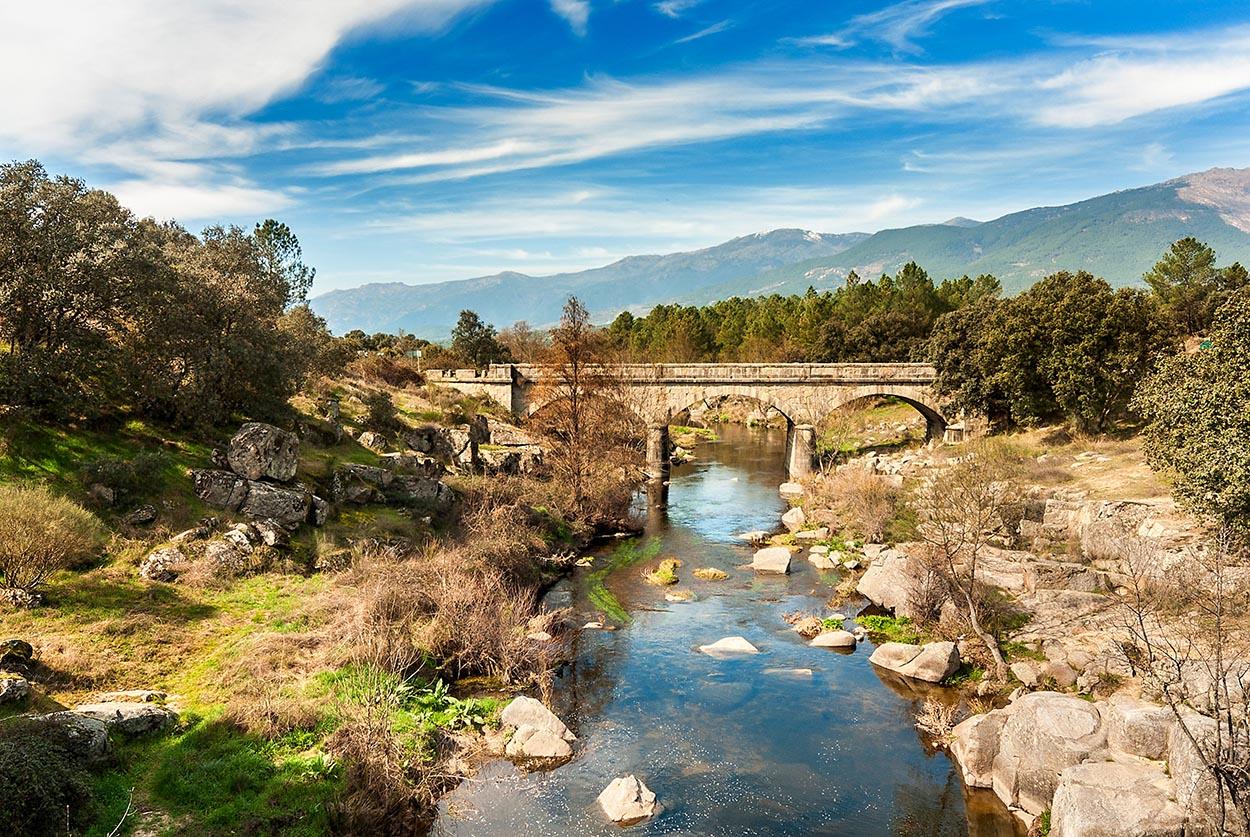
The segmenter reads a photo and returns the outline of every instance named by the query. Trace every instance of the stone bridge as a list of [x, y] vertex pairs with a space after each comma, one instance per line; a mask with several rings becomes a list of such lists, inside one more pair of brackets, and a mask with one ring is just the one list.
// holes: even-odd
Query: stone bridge
[[[942, 438], [949, 428], [958, 436], [962, 431], [932, 389], [937, 375], [933, 366], [919, 363], [829, 364], [780, 363], [693, 363], [689, 364], [628, 364], [612, 366], [614, 379], [623, 386], [632, 408], [648, 425], [648, 463], [652, 475], [666, 469], [667, 427], [698, 406], [714, 407], [728, 398], [748, 398], [785, 416], [789, 428], [788, 467], [793, 478], [809, 473], [815, 450], [815, 427], [825, 416], [850, 403], [873, 396], [893, 396], [913, 406], [925, 419], [929, 438]], [[470, 394], [488, 396], [522, 419], [544, 408], [548, 390], [543, 384], [551, 372], [541, 366], [497, 364], [485, 369], [429, 370], [428, 381]]]

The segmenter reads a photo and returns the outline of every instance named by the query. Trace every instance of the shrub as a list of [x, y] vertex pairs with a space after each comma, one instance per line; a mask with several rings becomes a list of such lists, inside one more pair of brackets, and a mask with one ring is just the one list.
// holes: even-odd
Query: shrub
[[41, 487], [11, 485], [0, 485], [0, 591], [15, 603], [30, 603], [37, 598], [35, 592], [52, 573], [92, 554], [99, 546], [103, 536], [102, 526], [96, 518], [80, 506]]
[[88, 824], [92, 806], [90, 778], [68, 745], [66, 730], [62, 724], [29, 718], [18, 717], [0, 721], [0, 811], [0, 833], [18, 835], [44, 835], [61, 834], [67, 822], [75, 830]]
[[844, 467], [831, 478], [821, 482], [815, 499], [819, 505], [827, 505], [832, 511], [843, 529], [868, 541], [879, 541], [884, 537], [903, 506], [900, 490], [890, 484], [886, 478], [857, 467]]
[[365, 380], [379, 382], [398, 388], [420, 385], [424, 383], [424, 375], [416, 369], [416, 365], [405, 358], [394, 358], [379, 354], [369, 354], [353, 360], [349, 366], [349, 371]]
[[397, 424], [397, 412], [391, 396], [387, 391], [377, 391], [362, 395], [362, 401], [367, 411], [363, 423], [368, 429], [380, 432], [387, 432], [394, 429]]
[[129, 499], [153, 493], [155, 489], [159, 488], [161, 473], [166, 464], [166, 457], [158, 452], [141, 452], [129, 460], [119, 457], [106, 457], [92, 461], [81, 468], [81, 477], [84, 487], [99, 483], [112, 490], [118, 500]]

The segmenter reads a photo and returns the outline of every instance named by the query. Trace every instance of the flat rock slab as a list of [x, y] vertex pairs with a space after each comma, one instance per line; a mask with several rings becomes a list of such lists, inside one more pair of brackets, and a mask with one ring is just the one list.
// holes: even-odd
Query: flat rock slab
[[794, 482], [786, 482], [779, 485], [779, 492], [781, 496], [788, 499], [802, 497], [805, 492], [803, 487], [800, 483]]
[[597, 799], [599, 806], [612, 821], [622, 825], [630, 825], [647, 819], [659, 812], [660, 807], [655, 794], [633, 775], [628, 775], [613, 780], [601, 793]]
[[1175, 789], [1171, 779], [1164, 773], [1161, 764], [1130, 765], [1104, 762], [1081, 764], [1062, 770], [1051, 808], [1051, 834], [1055, 837], [1079, 837], [1120, 834], [1141, 837], [1178, 837], [1187, 832], [1185, 811], [1174, 801]]
[[754, 555], [751, 565], [756, 572], [767, 572], [784, 574], [790, 572], [791, 552], [787, 547], [767, 547], [757, 551]]
[[700, 646], [699, 651], [714, 657], [725, 657], [744, 654], [753, 654], [760, 653], [758, 649], [743, 637], [739, 636], [722, 638], [712, 644]]
[[568, 740], [550, 729], [540, 728], [526, 724], [517, 728], [505, 748], [505, 755], [513, 758], [551, 760], [564, 760], [572, 757], [573, 752]]
[[877, 647], [870, 658], [870, 662], [904, 676], [923, 681], [937, 683], [954, 673], [959, 668], [960, 660], [957, 645], [952, 642], [936, 642], [921, 646], [902, 643], [885, 643]]
[[177, 720], [177, 712], [160, 705], [149, 703], [115, 701], [80, 705], [74, 710], [74, 714], [103, 722], [111, 729], [128, 736], [139, 736], [154, 733], [172, 726]]

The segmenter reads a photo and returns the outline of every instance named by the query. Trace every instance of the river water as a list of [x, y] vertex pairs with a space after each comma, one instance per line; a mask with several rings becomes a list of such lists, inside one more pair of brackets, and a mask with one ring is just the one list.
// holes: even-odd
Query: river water
[[[436, 833], [480, 837], [553, 837], [619, 834], [596, 809], [595, 797], [616, 776], [634, 773], [656, 793], [665, 809], [661, 815], [628, 831], [639, 834], [744, 835], [956, 835], [1010, 837], [1014, 834], [1010, 817], [990, 792], [967, 792], [946, 753], [926, 748], [912, 722], [922, 695], [901, 682], [887, 682], [868, 664], [871, 642], [848, 654], [808, 646], [782, 618], [792, 610], [824, 614], [823, 605], [839, 578], [835, 572], [818, 571], [797, 553], [789, 576], [757, 576], [747, 567], [752, 551], [733, 537], [742, 531], [775, 528], [784, 505], [776, 490], [783, 478], [785, 432], [725, 426], [717, 442], [700, 444], [695, 463], [674, 468], [666, 516], [652, 511], [643, 538], [602, 549], [593, 568], [582, 570], [551, 594], [557, 605], [570, 599], [582, 620], [607, 610], [618, 631], [584, 630], [577, 641], [575, 662], [556, 684], [556, 709], [579, 736], [574, 761], [553, 771], [524, 774], [505, 762], [494, 762], [443, 800]], [[677, 588], [658, 588], [641, 580], [640, 568], [670, 555], [683, 561]], [[744, 636], [763, 653], [717, 661], [696, 648], [727, 636]], [[731, 575], [724, 581], [699, 581], [690, 572], [697, 567], [718, 567]], [[685, 604], [665, 601], [672, 589], [690, 589], [698, 598]], [[633, 556], [643, 560], [608, 573], [604, 568]]]

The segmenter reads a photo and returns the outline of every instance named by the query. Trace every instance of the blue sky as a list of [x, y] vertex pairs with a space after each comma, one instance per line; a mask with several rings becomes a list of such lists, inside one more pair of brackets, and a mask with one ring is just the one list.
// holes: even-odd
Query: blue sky
[[892, 3], [827, 0], [402, 0], [282, 2], [127, 0], [13, 0], [0, 7], [0, 70], [9, 81], [0, 103], [0, 159], [39, 157], [48, 167], [111, 189], [137, 211], [199, 227], [217, 221], [247, 224], [272, 215], [292, 224], [319, 273], [315, 293], [375, 281], [429, 282], [511, 270], [539, 274], [596, 266], [628, 254], [696, 248], [762, 229], [795, 226], [826, 232], [867, 231], [964, 215], [983, 219], [1036, 205], [1063, 203], [1215, 166], [1250, 166], [1250, 10], [1244, 2], [913, 0]]

